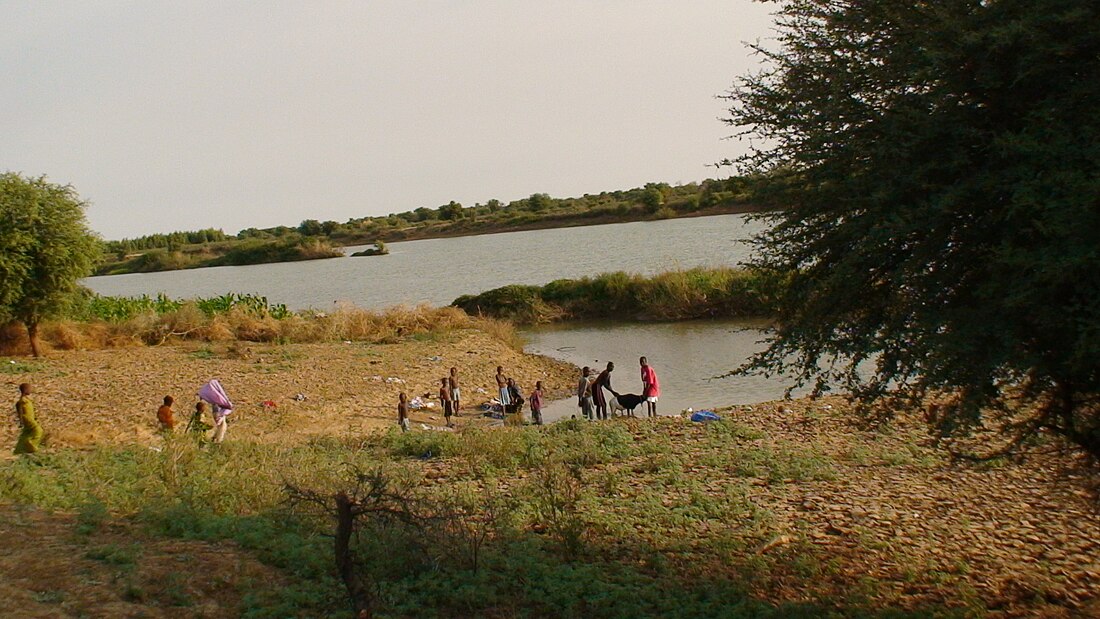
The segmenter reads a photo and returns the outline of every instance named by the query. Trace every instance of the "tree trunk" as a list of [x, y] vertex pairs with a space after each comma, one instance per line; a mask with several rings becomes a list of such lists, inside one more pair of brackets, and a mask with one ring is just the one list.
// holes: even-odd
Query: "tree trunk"
[[1095, 461], [1100, 461], [1100, 429], [1087, 410], [1079, 410], [1087, 407], [1087, 404], [1080, 403], [1075, 397], [1075, 392], [1072, 384], [1068, 382], [1060, 382], [1056, 388], [1058, 401], [1059, 414], [1064, 436], [1081, 448]]
[[345, 492], [339, 492], [335, 498], [337, 513], [337, 526], [334, 544], [336, 567], [349, 595], [357, 619], [369, 619], [373, 617], [371, 596], [369, 590], [355, 572], [350, 547], [350, 542], [355, 523], [354, 502]]
[[29, 342], [32, 354], [32, 356], [36, 358], [40, 356], [40, 351], [38, 339], [38, 321], [26, 322], [26, 327], [28, 334]]

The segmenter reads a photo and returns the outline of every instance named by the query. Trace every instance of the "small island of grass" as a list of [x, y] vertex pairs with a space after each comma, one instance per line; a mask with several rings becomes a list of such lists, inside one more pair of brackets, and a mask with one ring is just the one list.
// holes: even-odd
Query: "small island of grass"
[[102, 264], [96, 269], [95, 275], [112, 275], [130, 273], [142, 273], [217, 266], [235, 266], [334, 258], [345, 255], [327, 240], [312, 237], [292, 236], [273, 240], [250, 239], [243, 241], [225, 241], [190, 245], [180, 248], [172, 247], [151, 249], [142, 253], [128, 254]]
[[603, 273], [593, 277], [555, 280], [543, 286], [525, 285], [510, 285], [455, 299], [451, 304], [471, 314], [509, 320], [520, 324], [536, 324], [572, 320], [608, 319], [639, 321], [668, 321], [710, 318], [760, 318], [774, 315], [778, 297], [786, 286], [785, 278], [742, 269], [723, 267], [671, 271], [650, 276], [621, 272]]
[[358, 252], [352, 253], [350, 257], [376, 256], [381, 255], [389, 255], [389, 250], [385, 243], [381, 240], [374, 242], [374, 246]]

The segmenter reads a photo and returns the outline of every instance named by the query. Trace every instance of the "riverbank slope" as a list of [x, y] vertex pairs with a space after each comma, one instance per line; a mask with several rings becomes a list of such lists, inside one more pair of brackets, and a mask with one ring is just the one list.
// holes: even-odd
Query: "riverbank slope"
[[[880, 431], [864, 430], [840, 398], [756, 404], [721, 410], [722, 422], [701, 424], [678, 418], [567, 422], [549, 427], [375, 434], [354, 432], [301, 442], [302, 432], [262, 428], [253, 414], [230, 430], [230, 441], [213, 450], [182, 443], [143, 446], [103, 445], [93, 450], [49, 449], [43, 455], [0, 463], [0, 528], [19, 540], [6, 551], [0, 613], [42, 617], [64, 614], [176, 617], [294, 616], [351, 617], [332, 566], [332, 521], [321, 511], [287, 503], [287, 486], [318, 490], [321, 499], [340, 488], [353, 489], [356, 470], [376, 475], [410, 509], [423, 516], [423, 527], [373, 528], [369, 516], [360, 524], [384, 541], [355, 547], [360, 559], [377, 568], [378, 614], [404, 616], [929, 617], [1079, 617], [1100, 612], [1100, 520], [1088, 478], [1075, 471], [1075, 463], [1048, 450], [1021, 462], [966, 463], [954, 461], [928, 438], [919, 419], [904, 416]], [[71, 554], [74, 561], [53, 562], [44, 547]], [[211, 570], [224, 570], [219, 588], [206, 586]], [[263, 434], [281, 437], [289, 443], [251, 443]], [[409, 349], [413, 366], [425, 350]]]

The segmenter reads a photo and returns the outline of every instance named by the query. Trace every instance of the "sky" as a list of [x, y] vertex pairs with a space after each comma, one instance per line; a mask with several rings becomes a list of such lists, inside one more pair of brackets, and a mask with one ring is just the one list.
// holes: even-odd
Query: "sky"
[[506, 202], [539, 193], [565, 197], [637, 187], [649, 182], [684, 183], [731, 174], [712, 165], [745, 149], [719, 120], [729, 103], [717, 98], [759, 62], [745, 45], [772, 36], [770, 6], [746, 0], [518, 0], [249, 2], [190, 0], [0, 2], [0, 169], [72, 185], [88, 204], [89, 226], [109, 241], [160, 232], [220, 228], [231, 234], [248, 227], [294, 226], [306, 219], [339, 221], [458, 202], [468, 206], [495, 198]]

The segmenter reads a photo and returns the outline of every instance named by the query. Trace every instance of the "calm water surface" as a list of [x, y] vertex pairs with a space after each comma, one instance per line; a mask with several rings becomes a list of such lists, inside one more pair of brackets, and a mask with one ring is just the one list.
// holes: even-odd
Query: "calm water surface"
[[[746, 404], [783, 398], [787, 382], [773, 378], [734, 376], [718, 378], [742, 364], [761, 348], [764, 324], [759, 322], [714, 321], [693, 321], [674, 323], [649, 324], [599, 323], [548, 327], [526, 331], [527, 351], [554, 357], [577, 365], [603, 369], [609, 360], [615, 363], [611, 384], [618, 393], [642, 393], [639, 357], [646, 356], [657, 373], [661, 387], [658, 414], [678, 414], [688, 407], [698, 410], [734, 404]], [[579, 413], [575, 397], [551, 403], [545, 416], [549, 421]], [[643, 407], [639, 407], [634, 413], [644, 415]], [[534, 385], [522, 385], [528, 391]]]
[[[295, 310], [331, 308], [334, 302], [349, 302], [361, 307], [376, 309], [402, 304], [449, 305], [456, 297], [514, 283], [544, 284], [559, 278], [575, 278], [618, 270], [646, 274], [699, 266], [735, 266], [749, 257], [749, 247], [744, 241], [763, 227], [760, 222], [749, 222], [742, 214], [604, 225], [391, 243], [389, 256], [334, 259], [234, 267], [225, 267], [87, 278], [82, 283], [103, 295], [130, 296], [165, 294], [173, 298], [211, 297], [231, 292], [257, 294]], [[348, 254], [362, 247], [347, 247]]]

